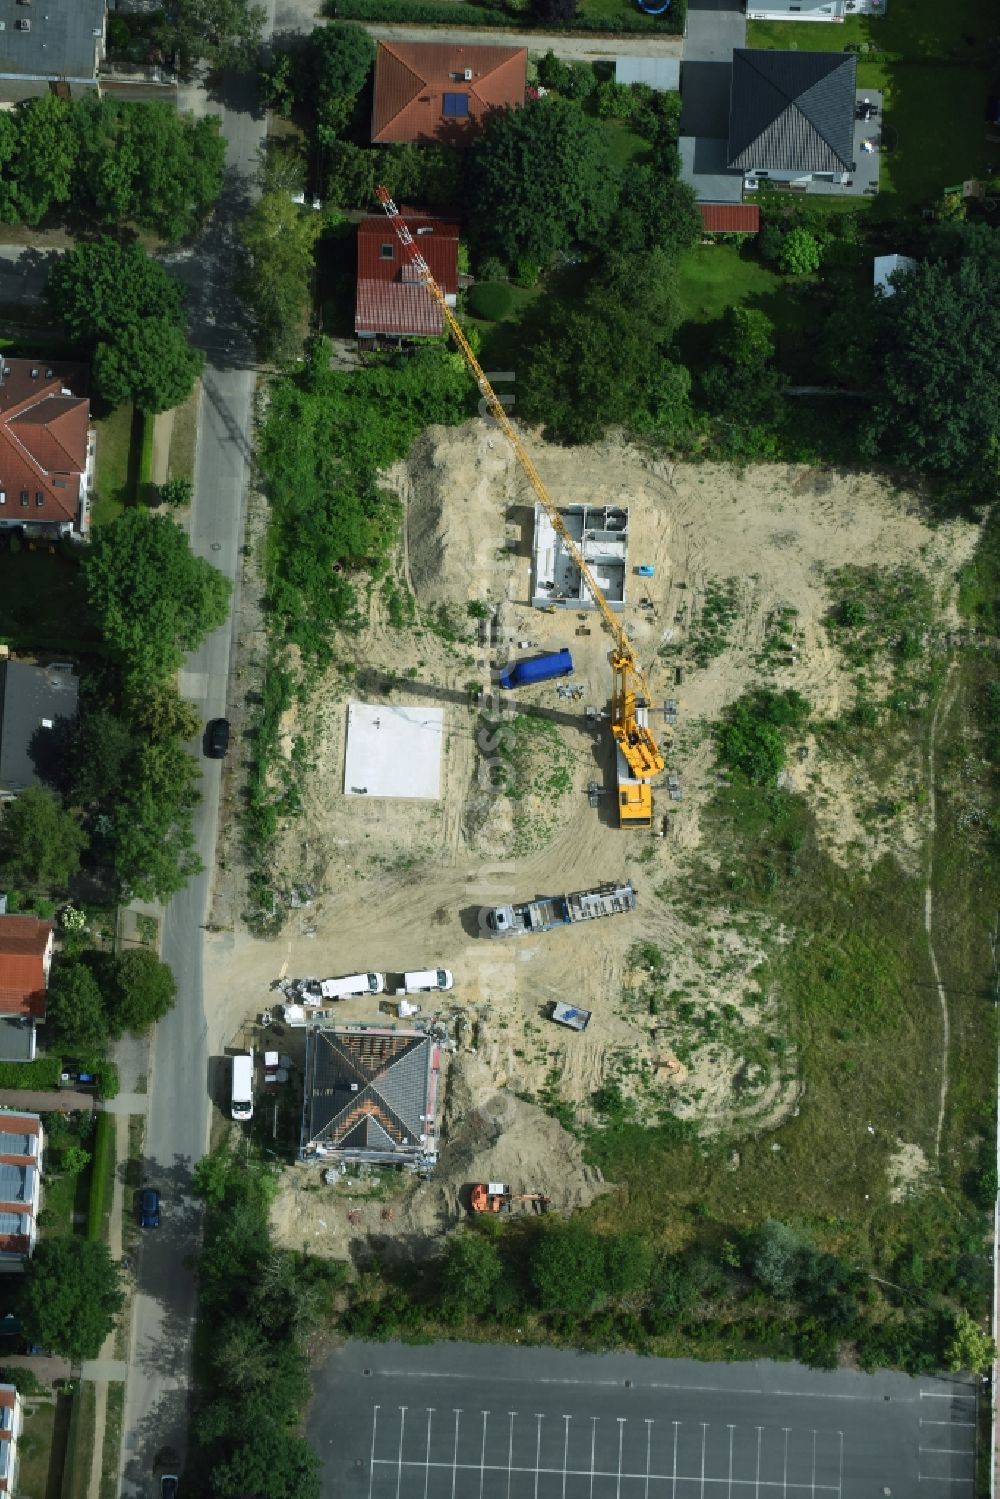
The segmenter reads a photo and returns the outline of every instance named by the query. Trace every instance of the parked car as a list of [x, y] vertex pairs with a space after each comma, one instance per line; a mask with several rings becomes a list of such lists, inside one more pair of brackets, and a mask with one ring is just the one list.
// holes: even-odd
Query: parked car
[[224, 718], [217, 718], [209, 721], [206, 730], [206, 755], [210, 758], [223, 759], [228, 751], [230, 736], [230, 725], [228, 720]]
[[140, 1228], [158, 1228], [160, 1224], [160, 1193], [157, 1188], [145, 1187], [139, 1194], [137, 1217]]
[[174, 1475], [164, 1475], [161, 1479], [160, 1494], [161, 1492], [161, 1499], [177, 1499], [178, 1491], [178, 1478]]

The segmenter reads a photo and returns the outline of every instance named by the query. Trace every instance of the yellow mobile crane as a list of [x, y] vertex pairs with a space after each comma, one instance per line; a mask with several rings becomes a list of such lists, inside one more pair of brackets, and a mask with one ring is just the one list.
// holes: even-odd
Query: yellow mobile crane
[[385, 186], [374, 191], [428, 293], [439, 306], [446, 323], [465, 358], [496, 423], [505, 434], [528, 481], [584, 581], [613, 640], [610, 656], [612, 671], [611, 727], [618, 754], [619, 822], [623, 828], [652, 827], [652, 795], [649, 781], [663, 771], [665, 762], [648, 725], [649, 692], [622, 623], [615, 614], [571, 534], [480, 365], [466, 337]]

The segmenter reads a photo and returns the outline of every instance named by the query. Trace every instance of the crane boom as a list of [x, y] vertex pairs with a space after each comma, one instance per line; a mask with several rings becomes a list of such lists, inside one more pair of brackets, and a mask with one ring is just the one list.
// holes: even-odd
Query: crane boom
[[480, 365], [467, 338], [386, 187], [378, 186], [374, 191], [423, 284], [439, 308], [470, 369], [493, 418], [504, 433], [541, 506], [572, 559], [612, 638], [611, 662], [614, 684], [611, 721], [613, 735], [635, 778], [645, 781], [664, 770], [664, 759], [645, 721], [646, 714], [640, 711], [649, 703], [649, 692], [628, 637], [545, 486], [534, 463]]

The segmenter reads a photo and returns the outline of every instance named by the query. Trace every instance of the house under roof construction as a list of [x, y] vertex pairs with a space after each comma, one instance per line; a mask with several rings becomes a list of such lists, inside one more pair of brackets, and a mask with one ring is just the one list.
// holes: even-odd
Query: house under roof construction
[[431, 1167], [437, 1158], [437, 1098], [441, 1063], [439, 1046], [425, 1032], [379, 1025], [313, 1025], [307, 1033], [304, 1099], [300, 1151], [301, 1156], [326, 1156], [342, 1161]]

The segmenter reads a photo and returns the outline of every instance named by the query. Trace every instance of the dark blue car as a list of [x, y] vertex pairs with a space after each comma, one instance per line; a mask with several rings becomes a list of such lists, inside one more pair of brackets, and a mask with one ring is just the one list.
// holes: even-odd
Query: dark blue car
[[160, 1224], [160, 1192], [154, 1188], [148, 1187], [143, 1189], [139, 1195], [138, 1210], [138, 1223], [141, 1228], [158, 1228]]

